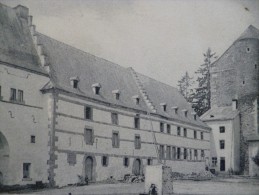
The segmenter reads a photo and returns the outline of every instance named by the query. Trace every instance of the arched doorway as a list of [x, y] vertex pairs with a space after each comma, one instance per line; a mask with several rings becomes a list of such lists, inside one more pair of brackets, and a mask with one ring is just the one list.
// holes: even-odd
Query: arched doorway
[[142, 164], [140, 159], [135, 159], [133, 163], [133, 174], [136, 175], [141, 175], [142, 173]]
[[96, 161], [94, 157], [92, 156], [85, 156], [84, 163], [84, 176], [87, 176], [89, 181], [95, 181], [96, 177], [96, 173], [95, 171], [96, 165]]
[[9, 145], [7, 141], [7, 140], [4, 135], [0, 132], [0, 185], [6, 185], [7, 183], [8, 182], [4, 179], [6, 178], [8, 173], [9, 157]]

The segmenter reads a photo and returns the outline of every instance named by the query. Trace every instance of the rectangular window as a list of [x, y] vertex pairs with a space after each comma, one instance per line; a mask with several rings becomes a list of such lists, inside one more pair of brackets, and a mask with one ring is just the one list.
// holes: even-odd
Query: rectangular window
[[187, 159], [187, 150], [188, 149], [184, 148], [184, 159]]
[[220, 140], [220, 149], [225, 149], [225, 141], [224, 140]]
[[126, 167], [130, 166], [129, 165], [129, 158], [127, 157], [125, 157], [123, 161], [123, 165]]
[[140, 127], [140, 118], [138, 117], [134, 117], [134, 128], [139, 129]]
[[181, 127], [177, 127], [177, 135], [180, 136], [181, 136]]
[[68, 164], [73, 166], [74, 165], [76, 164], [76, 153], [70, 152], [68, 153], [67, 154], [67, 160]]
[[85, 106], [85, 119], [93, 120], [92, 119], [92, 108], [88, 106]]
[[164, 146], [162, 145], [160, 145], [159, 153], [160, 157], [160, 159], [164, 159]]
[[170, 160], [171, 158], [171, 146], [167, 146], [166, 154], [166, 158]]
[[164, 132], [164, 123], [160, 122], [160, 132]]
[[152, 165], [153, 164], [152, 159], [147, 159], [147, 165]]
[[16, 101], [16, 89], [12, 88], [11, 89], [10, 100], [12, 101]]
[[0, 87], [0, 101], [2, 98], [1, 94], [2, 96], [1, 89], [1, 85]]
[[18, 100], [19, 102], [23, 102], [23, 91], [22, 90], [18, 90]]
[[194, 139], [197, 139], [197, 131], [194, 131]]
[[118, 125], [118, 114], [116, 113], [111, 113], [111, 118], [112, 124]]
[[176, 148], [174, 147], [172, 147], [172, 156], [171, 154], [172, 158], [172, 159], [176, 159]]
[[140, 135], [135, 135], [135, 149], [141, 149], [141, 140]]
[[31, 143], [35, 143], [36, 141], [36, 139], [34, 135], [31, 135]]
[[177, 148], [177, 159], [180, 159], [181, 157], [181, 148]]
[[190, 158], [188, 159], [192, 160], [192, 149], [189, 149], [189, 154]]
[[204, 160], [205, 155], [204, 150], [201, 150], [201, 159]]
[[119, 132], [113, 132], [112, 137], [112, 144], [113, 148], [119, 148]]
[[212, 166], [215, 167], [217, 166], [217, 157], [212, 157]]
[[102, 156], [102, 166], [103, 166], [107, 167], [108, 165], [108, 157], [106, 156]]
[[225, 126], [221, 126], [219, 127], [220, 133], [225, 133]]
[[88, 128], [85, 128], [85, 143], [89, 145], [92, 145], [93, 143], [93, 130]]
[[205, 139], [204, 138], [203, 132], [201, 132], [201, 140]]
[[187, 130], [188, 129], [184, 128], [184, 137], [187, 137]]
[[23, 163], [23, 178], [30, 178], [30, 173], [31, 163]]
[[171, 125], [169, 124], [167, 124], [167, 133], [170, 134], [171, 134]]
[[198, 156], [198, 152], [195, 148], [194, 153], [194, 160], [197, 160]]

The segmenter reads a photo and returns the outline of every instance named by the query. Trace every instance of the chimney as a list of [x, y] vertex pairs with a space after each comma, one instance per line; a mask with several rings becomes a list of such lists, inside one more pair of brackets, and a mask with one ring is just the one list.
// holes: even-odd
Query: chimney
[[237, 109], [238, 104], [237, 106], [238, 100], [237, 99], [233, 99], [232, 102], [232, 108], [233, 112], [234, 110], [238, 110]]
[[20, 5], [17, 6], [13, 9], [17, 12], [16, 13], [17, 16], [22, 18], [28, 20], [29, 10], [27, 7]]

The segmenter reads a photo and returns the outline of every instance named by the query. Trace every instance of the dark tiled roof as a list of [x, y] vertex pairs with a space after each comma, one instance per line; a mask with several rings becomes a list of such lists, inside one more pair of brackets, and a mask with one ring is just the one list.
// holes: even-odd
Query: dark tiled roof
[[238, 40], [250, 38], [259, 39], [259, 30], [252, 25], [250, 25], [240, 36], [238, 39]]
[[17, 16], [15, 9], [6, 6], [0, 3], [0, 61], [20, 67], [41, 73], [48, 74], [41, 67], [39, 59], [34, 46], [27, 21], [27, 19]]
[[214, 106], [216, 107], [213, 107], [201, 116], [201, 120], [206, 121], [227, 120], [231, 120], [235, 118], [239, 113], [239, 111], [238, 110], [234, 110], [233, 111], [232, 106], [218, 107]]

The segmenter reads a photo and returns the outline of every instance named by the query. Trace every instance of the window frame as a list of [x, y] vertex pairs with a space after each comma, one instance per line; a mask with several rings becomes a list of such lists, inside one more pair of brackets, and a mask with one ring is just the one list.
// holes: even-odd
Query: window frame
[[[84, 119], [89, 120], [93, 120], [93, 108], [91, 106], [87, 105], [85, 105], [84, 108]], [[87, 109], [89, 109], [89, 113], [87, 115]], [[89, 117], [86, 116], [90, 115], [89, 116]]]
[[[113, 131], [112, 134], [112, 147], [115, 148], [119, 148], [120, 146], [120, 140], [119, 131]], [[117, 135], [117, 141], [116, 143], [116, 139], [115, 135]]]
[[25, 102], [24, 101], [24, 94], [23, 90], [18, 89], [17, 92], [17, 101], [21, 103]]
[[30, 139], [30, 143], [36, 143], [36, 136], [35, 135], [31, 135]]
[[17, 101], [17, 92], [16, 94], [17, 90], [14, 88], [10, 88], [10, 101]]
[[[31, 179], [31, 163], [23, 163], [23, 179]], [[29, 170], [26, 170], [27, 169]]]
[[111, 123], [114, 125], [118, 125], [119, 123], [119, 118], [118, 113], [112, 112], [111, 115]]
[[194, 139], [197, 139], [197, 132], [198, 131], [194, 130]]
[[[101, 161], [103, 167], [108, 167], [109, 164], [109, 157], [108, 156], [102, 156]], [[105, 160], [105, 161], [104, 161]], [[105, 163], [104, 163], [105, 162]]]
[[162, 122], [160, 122], [160, 132], [163, 133], [164, 133], [164, 123]]
[[140, 117], [139, 116], [135, 116], [134, 119], [134, 128], [136, 129], [140, 129]]
[[160, 159], [164, 159], [165, 158], [165, 154], [163, 153], [165, 153], [164, 149], [165, 151], [164, 146], [165, 145], [160, 145], [159, 148], [159, 155]]
[[186, 160], [187, 160], [188, 154], [187, 150], [188, 149], [184, 148], [183, 155], [183, 159]]
[[129, 167], [130, 162], [128, 161], [130, 161], [129, 157], [124, 157], [123, 160], [123, 166], [125, 167]]
[[[89, 127], [85, 127], [84, 130], [84, 136], [85, 144], [88, 145], [93, 145], [94, 141], [94, 132], [93, 128]], [[87, 136], [86, 138], [87, 134], [87, 132], [86, 134], [87, 130], [91, 130], [91, 140], [88, 141]]]
[[201, 141], [202, 140], [204, 140], [204, 132], [200, 132]]
[[219, 126], [219, 132], [221, 133], [225, 133], [225, 126]]
[[167, 124], [167, 134], [171, 134], [171, 125], [169, 124]]
[[177, 126], [177, 136], [181, 136], [181, 127], [179, 126]]
[[184, 137], [187, 137], [187, 128], [185, 128], [183, 129], [184, 135]]
[[219, 147], [221, 150], [225, 149], [225, 140], [219, 140]]
[[149, 158], [147, 160], [147, 165], [152, 165], [153, 163], [153, 159]]
[[139, 150], [140, 148], [141, 150], [141, 136], [139, 134], [135, 134], [134, 145], [135, 145], [135, 149]]

